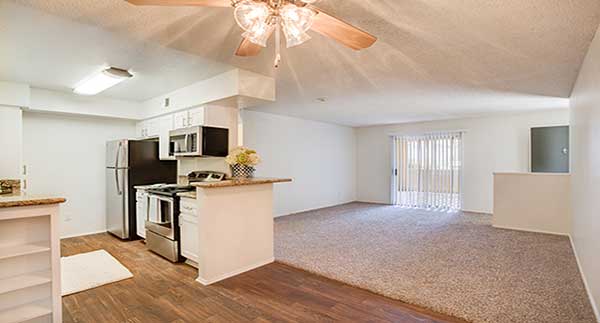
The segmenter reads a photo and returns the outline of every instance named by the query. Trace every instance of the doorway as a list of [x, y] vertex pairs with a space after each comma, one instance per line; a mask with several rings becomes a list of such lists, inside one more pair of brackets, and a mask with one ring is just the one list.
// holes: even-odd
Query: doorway
[[569, 126], [550, 126], [548, 127], [537, 127], [531, 128], [531, 172], [538, 173], [569, 173]]
[[448, 132], [413, 136], [402, 136], [394, 137], [394, 166], [392, 192], [392, 199], [394, 204], [406, 207], [441, 210], [460, 210], [462, 206], [463, 147], [463, 132]]

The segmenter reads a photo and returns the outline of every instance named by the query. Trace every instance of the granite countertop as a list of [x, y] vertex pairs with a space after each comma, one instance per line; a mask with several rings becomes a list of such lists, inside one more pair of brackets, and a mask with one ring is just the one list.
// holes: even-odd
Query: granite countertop
[[194, 199], [196, 198], [196, 191], [188, 191], [190, 192], [185, 192], [177, 193], [177, 196], [182, 197]]
[[239, 186], [254, 185], [276, 183], [291, 182], [293, 179], [285, 178], [251, 178], [247, 179], [230, 179], [222, 181], [214, 182], [199, 182], [191, 183], [192, 186], [203, 188], [215, 188], [226, 187]]
[[0, 208], [31, 206], [43, 205], [63, 203], [67, 200], [61, 197], [41, 196], [33, 196], [27, 195], [23, 193], [0, 195]]

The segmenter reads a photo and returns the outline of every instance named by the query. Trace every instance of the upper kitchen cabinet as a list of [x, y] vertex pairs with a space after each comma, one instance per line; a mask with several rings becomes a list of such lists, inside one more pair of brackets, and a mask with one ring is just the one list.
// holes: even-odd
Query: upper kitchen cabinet
[[175, 129], [187, 128], [194, 126], [200, 126], [204, 125], [205, 117], [205, 107], [198, 107], [192, 109], [178, 112], [174, 113], [174, 119]]
[[151, 119], [142, 121], [136, 124], [136, 137], [141, 139], [146, 138], [155, 138], [159, 137], [161, 128], [160, 123], [160, 118]]
[[160, 127], [159, 136], [159, 160], [175, 160], [175, 157], [172, 155], [170, 155], [170, 143], [169, 132], [175, 128], [174, 123], [174, 115], [168, 115], [158, 118]]
[[215, 105], [207, 105], [165, 115], [155, 118], [138, 122], [136, 126], [136, 135], [138, 139], [159, 139], [159, 158], [162, 160], [175, 160], [174, 156], [170, 154], [170, 131], [178, 129], [187, 128], [195, 126], [209, 126], [229, 129], [229, 144], [230, 148], [237, 146], [238, 140], [238, 109]]
[[188, 117], [189, 119], [189, 126], [192, 126], [205, 125], [205, 108], [203, 107], [197, 107], [199, 108], [195, 108], [188, 111], [189, 115]]
[[174, 124], [174, 129], [178, 129], [187, 127], [187, 125], [188, 111], [181, 111], [173, 114]]

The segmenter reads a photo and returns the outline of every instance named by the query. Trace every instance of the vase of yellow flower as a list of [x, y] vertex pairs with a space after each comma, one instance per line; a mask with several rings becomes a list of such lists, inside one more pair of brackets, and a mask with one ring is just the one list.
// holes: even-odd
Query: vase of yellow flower
[[249, 149], [245, 147], [237, 147], [229, 153], [225, 160], [230, 165], [232, 173], [232, 178], [250, 178], [254, 176], [255, 166], [259, 164], [261, 160], [260, 157], [255, 150]]

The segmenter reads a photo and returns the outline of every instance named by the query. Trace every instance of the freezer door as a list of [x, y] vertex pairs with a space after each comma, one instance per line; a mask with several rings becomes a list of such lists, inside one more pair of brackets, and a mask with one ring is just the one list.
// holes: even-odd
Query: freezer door
[[113, 169], [108, 168], [105, 170], [106, 174], [106, 203], [107, 207], [106, 212], [107, 231], [122, 239], [129, 239], [129, 226], [128, 189], [127, 190], [128, 184], [128, 170], [115, 168]]
[[106, 168], [128, 168], [128, 159], [129, 151], [128, 153], [129, 144], [129, 140], [123, 139], [125, 140], [108, 141], [106, 147]]

